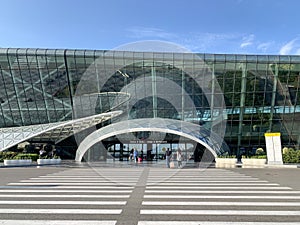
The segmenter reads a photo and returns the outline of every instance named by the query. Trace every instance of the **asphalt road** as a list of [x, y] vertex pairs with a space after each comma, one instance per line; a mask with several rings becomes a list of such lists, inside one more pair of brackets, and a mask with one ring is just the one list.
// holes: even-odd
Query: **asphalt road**
[[1, 177], [0, 182], [0, 224], [28, 224], [32, 225], [41, 224], [69, 224], [101, 224], [152, 225], [156, 224], [175, 225], [213, 225], [217, 224], [224, 225], [232, 224], [241, 225], [247, 225], [300, 224], [300, 169], [241, 168], [225, 169], [208, 168], [208, 169], [191, 168], [179, 170], [155, 167], [126, 167], [122, 168], [94, 167], [44, 166], [40, 167], [30, 167], [0, 168]]
[[263, 180], [266, 180], [270, 182], [274, 182], [284, 186], [288, 186], [294, 189], [295, 190], [300, 190], [300, 168], [235, 168], [237, 169], [232, 169], [232, 171], [240, 173], [249, 175], [255, 177], [257, 177]]

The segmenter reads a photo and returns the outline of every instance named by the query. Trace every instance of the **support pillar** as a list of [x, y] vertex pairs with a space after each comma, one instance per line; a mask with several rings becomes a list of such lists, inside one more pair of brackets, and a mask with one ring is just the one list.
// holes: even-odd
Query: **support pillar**
[[156, 78], [156, 71], [155, 66], [153, 61], [153, 66], [151, 68], [152, 85], [152, 90], [153, 106], [153, 118], [156, 118], [157, 116], [157, 95]]
[[245, 106], [246, 88], [246, 81], [247, 69], [245, 64], [242, 64], [241, 66], [242, 70], [241, 85], [241, 89], [240, 106], [239, 122], [238, 133], [238, 145], [237, 154], [238, 160], [241, 154], [240, 152], [241, 144], [243, 129], [243, 121]]
[[278, 66], [279, 65], [275, 64], [275, 70], [274, 72], [273, 87], [272, 93], [271, 108], [269, 122], [269, 132], [272, 132], [273, 126], [273, 119], [275, 107], [276, 94], [277, 90], [278, 76]]

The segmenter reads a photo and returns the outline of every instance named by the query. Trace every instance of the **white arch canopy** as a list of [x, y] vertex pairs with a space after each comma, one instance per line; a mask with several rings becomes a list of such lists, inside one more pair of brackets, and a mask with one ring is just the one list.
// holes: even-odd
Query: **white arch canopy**
[[225, 142], [219, 136], [202, 126], [195, 124], [183, 121], [170, 119], [160, 118], [144, 118], [142, 119], [138, 119], [123, 121], [106, 126], [92, 133], [85, 138], [80, 144], [77, 150], [75, 160], [80, 162], [87, 151], [95, 144], [107, 138], [117, 135], [133, 132], [148, 131], [168, 133], [174, 134], [185, 137], [199, 143], [208, 149], [215, 157], [229, 150], [229, 149]]

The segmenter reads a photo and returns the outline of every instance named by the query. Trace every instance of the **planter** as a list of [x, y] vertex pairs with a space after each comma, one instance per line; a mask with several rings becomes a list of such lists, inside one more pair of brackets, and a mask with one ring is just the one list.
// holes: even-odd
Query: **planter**
[[233, 168], [236, 166], [237, 160], [236, 158], [215, 158], [216, 163], [216, 167], [220, 167]]
[[261, 166], [266, 164], [267, 160], [268, 159], [264, 159], [248, 158], [242, 158], [242, 164], [244, 165], [259, 166], [259, 165]]
[[59, 164], [61, 163], [61, 159], [37, 159], [37, 164], [40, 165]]
[[12, 160], [8, 159], [10, 160], [4, 160], [4, 165], [7, 166], [22, 166], [31, 165], [32, 161], [31, 159], [18, 159], [20, 160], [10, 159]]
[[216, 163], [225, 164], [236, 164], [237, 160], [236, 158], [215, 158]]

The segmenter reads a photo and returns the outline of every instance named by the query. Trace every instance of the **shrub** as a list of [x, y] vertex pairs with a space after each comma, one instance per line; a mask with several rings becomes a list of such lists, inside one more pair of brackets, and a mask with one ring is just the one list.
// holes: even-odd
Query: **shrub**
[[249, 158], [260, 159], [267, 159], [267, 156], [265, 155], [254, 155]]
[[265, 155], [264, 149], [262, 148], [257, 148], [256, 151], [256, 153], [254, 154], [259, 155]]
[[257, 148], [255, 152], [255, 155], [243, 155], [242, 158], [246, 158], [261, 159], [267, 159], [267, 157], [266, 153], [263, 148]]
[[236, 155], [219, 155], [218, 158], [236, 158]]
[[38, 157], [39, 157], [38, 154], [30, 153], [20, 153], [16, 155], [13, 159], [31, 159], [33, 161], [37, 161]]
[[286, 163], [300, 163], [300, 150], [294, 150], [293, 148], [289, 148], [288, 150], [283, 151], [283, 162]]
[[282, 149], [282, 153], [285, 154], [289, 151], [289, 148], [285, 147]]
[[13, 152], [8, 152], [10, 151], [6, 152], [2, 152], [4, 151], [0, 152], [0, 161], [3, 162], [5, 158], [6, 159], [12, 159], [19, 153]]

